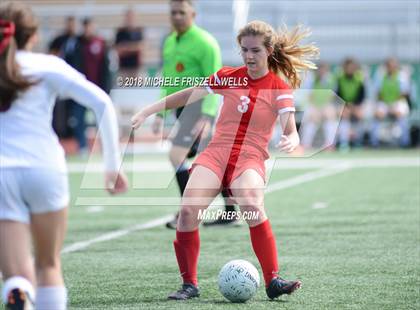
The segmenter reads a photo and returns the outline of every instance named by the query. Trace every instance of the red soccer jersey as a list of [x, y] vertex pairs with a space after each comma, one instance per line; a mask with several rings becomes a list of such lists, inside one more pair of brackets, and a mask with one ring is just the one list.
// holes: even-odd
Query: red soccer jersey
[[[263, 77], [257, 79], [253, 79], [248, 75], [246, 66], [236, 68], [230, 67], [224, 67], [211, 76], [209, 80], [209, 85], [207, 88], [209, 92], [219, 94], [223, 96], [223, 103], [218, 120], [217, 119], [215, 133], [211, 141], [213, 145], [225, 146], [237, 149], [248, 146], [261, 152], [266, 160], [269, 157], [268, 152], [268, 145], [271, 138], [277, 117], [281, 113], [295, 111], [292, 92], [289, 86], [279, 77], [271, 71]], [[247, 80], [247, 86], [227, 86], [229, 78], [235, 78], [236, 82], [244, 83]]]

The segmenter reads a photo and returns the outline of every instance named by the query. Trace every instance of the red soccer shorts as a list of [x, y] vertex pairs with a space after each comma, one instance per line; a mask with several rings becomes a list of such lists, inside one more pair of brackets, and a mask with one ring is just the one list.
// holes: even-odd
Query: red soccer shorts
[[194, 161], [190, 173], [197, 166], [203, 166], [213, 171], [218, 177], [222, 184], [223, 188], [229, 189], [230, 184], [245, 171], [248, 169], [253, 169], [262, 177], [265, 183], [265, 165], [263, 155], [251, 147], [242, 146], [241, 150], [231, 149], [227, 147], [210, 145], [202, 152], [199, 155]]

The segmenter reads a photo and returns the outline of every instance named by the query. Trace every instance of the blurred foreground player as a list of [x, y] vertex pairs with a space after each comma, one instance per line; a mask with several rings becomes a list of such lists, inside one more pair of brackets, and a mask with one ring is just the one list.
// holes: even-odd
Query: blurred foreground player
[[[64, 153], [52, 128], [51, 122], [53, 106], [58, 96], [71, 98], [94, 110], [100, 131], [105, 160], [106, 173], [105, 180], [107, 190], [112, 194], [124, 192], [128, 186], [125, 175], [120, 170], [120, 157], [116, 117], [111, 100], [105, 93], [56, 56], [39, 54], [30, 52], [37, 41], [37, 22], [29, 8], [17, 2], [0, 4], [0, 269], [3, 275], [2, 299], [8, 309], [30, 309], [33, 302], [38, 310], [52, 309], [57, 310], [66, 309], [67, 297], [61, 270], [60, 252], [65, 234], [69, 199], [69, 191]], [[33, 240], [35, 261], [31, 253]]]

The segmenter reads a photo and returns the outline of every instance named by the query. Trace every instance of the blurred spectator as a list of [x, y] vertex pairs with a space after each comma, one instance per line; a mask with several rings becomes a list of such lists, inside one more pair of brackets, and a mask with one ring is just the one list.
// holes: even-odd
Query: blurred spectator
[[358, 63], [353, 58], [347, 58], [343, 63], [342, 68], [342, 72], [339, 73], [337, 80], [337, 95], [345, 101], [344, 105], [341, 120], [339, 127], [339, 146], [341, 150], [348, 150], [350, 143], [350, 141], [357, 146], [361, 145], [363, 136], [363, 125], [361, 121], [363, 120], [363, 108], [362, 104], [365, 98], [365, 91], [364, 78], [362, 72], [360, 71]]
[[394, 122], [391, 134], [394, 136], [398, 137], [400, 146], [406, 147], [410, 144], [409, 125], [408, 119], [409, 111], [408, 99], [410, 90], [410, 84], [409, 77], [401, 72], [398, 61], [394, 58], [388, 58], [385, 63], [385, 72], [378, 71], [375, 81], [375, 87], [377, 98], [375, 109], [374, 119], [372, 123], [371, 134], [371, 144], [375, 147], [379, 146], [380, 141], [379, 134], [381, 122], [387, 118]]
[[[81, 35], [78, 39], [74, 57], [77, 70], [84, 74], [88, 80], [102, 88], [105, 92], [109, 93], [111, 86], [111, 74], [109, 64], [109, 60], [108, 49], [105, 40], [95, 34], [95, 27], [92, 19], [88, 18], [83, 20], [83, 31]], [[75, 136], [79, 144], [80, 153], [83, 154], [87, 152], [86, 123], [85, 117], [86, 109], [84, 106], [75, 103], [72, 108], [72, 126], [74, 129]]]
[[74, 16], [69, 16], [66, 20], [64, 29], [63, 33], [58, 36], [50, 42], [49, 47], [49, 52], [64, 59], [69, 65], [75, 66], [75, 61], [74, 56], [78, 38], [77, 37], [76, 28], [77, 28], [76, 24], [76, 20]]
[[105, 39], [95, 34], [95, 26], [93, 20], [89, 18], [83, 19], [83, 32], [79, 39], [80, 49], [79, 48], [80, 66], [79, 71], [86, 75], [86, 78], [100, 87], [106, 92], [109, 93], [111, 86], [111, 75], [109, 63], [109, 49], [107, 46]]
[[[76, 29], [77, 28], [75, 16], [68, 16], [65, 21], [64, 31], [50, 42], [48, 48], [50, 53], [55, 55], [65, 60], [70, 65], [75, 68], [80, 67], [77, 62], [76, 51], [78, 44], [78, 39]], [[72, 136], [73, 132], [72, 126], [74, 123], [72, 115], [73, 107], [76, 103], [72, 100], [57, 100], [53, 113], [53, 127], [55, 131], [60, 138], [67, 138]]]
[[119, 59], [119, 63], [120, 75], [124, 77], [133, 77], [137, 76], [141, 68], [142, 62], [142, 57], [141, 49], [142, 51], [143, 32], [142, 28], [136, 26], [135, 16], [135, 12], [130, 8], [126, 13], [124, 21], [124, 25], [118, 29], [115, 40], [115, 48], [117, 52]]
[[307, 85], [308, 88], [312, 89], [309, 99], [309, 105], [306, 107], [302, 127], [302, 145], [307, 149], [313, 147], [313, 141], [316, 133], [320, 125], [322, 124], [324, 139], [322, 147], [333, 147], [333, 144], [337, 127], [337, 109], [334, 103], [335, 98], [333, 90], [336, 89], [334, 78], [327, 63], [320, 63], [312, 80]]

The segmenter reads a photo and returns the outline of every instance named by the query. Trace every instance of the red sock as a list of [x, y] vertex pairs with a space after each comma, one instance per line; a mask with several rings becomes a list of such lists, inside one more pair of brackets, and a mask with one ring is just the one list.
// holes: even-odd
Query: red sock
[[191, 283], [196, 286], [198, 285], [197, 274], [197, 269], [199, 253], [200, 245], [199, 232], [197, 228], [196, 230], [189, 232], [184, 232], [176, 231], [176, 240], [173, 241], [177, 260], [180, 272], [184, 283]]
[[276, 243], [274, 234], [273, 234], [269, 220], [267, 220], [262, 223], [256, 226], [250, 228], [250, 235], [253, 248], [256, 255], [260, 263], [262, 269], [265, 282], [267, 287], [273, 278], [277, 277], [278, 269], [278, 265]]

